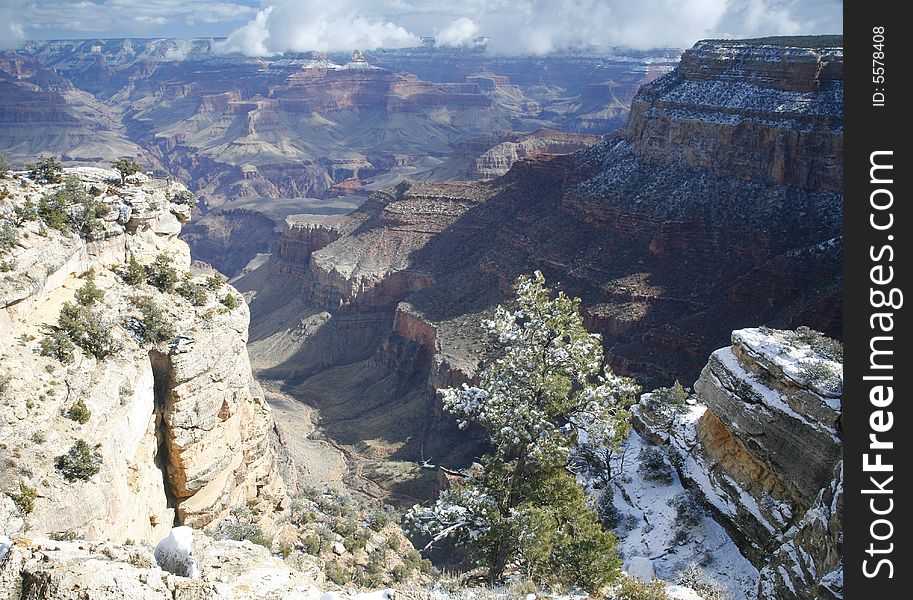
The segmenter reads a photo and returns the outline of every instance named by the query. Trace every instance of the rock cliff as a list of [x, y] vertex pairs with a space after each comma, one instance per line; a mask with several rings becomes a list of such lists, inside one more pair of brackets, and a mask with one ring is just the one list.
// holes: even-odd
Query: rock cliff
[[[122, 185], [116, 173], [87, 167], [66, 171], [64, 183], [38, 183], [21, 174], [2, 182], [12, 193], [0, 205], [4, 221], [18, 221], [16, 243], [4, 256], [5, 272], [0, 275], [0, 333], [3, 387], [0, 408], [0, 454], [2, 458], [0, 525], [5, 532], [62, 532], [92, 540], [158, 542], [175, 523], [201, 527], [225, 515], [231, 507], [260, 501], [268, 514], [284, 503], [285, 494], [268, 441], [273, 422], [257, 382], [252, 378], [246, 347], [249, 311], [234, 289], [189, 273], [189, 249], [177, 236], [191, 209], [180, 202], [183, 186], [136, 175]], [[66, 220], [86, 214], [90, 205], [97, 216], [89, 229], [73, 232]], [[65, 192], [83, 199], [52, 214], [48, 199], [60, 199]], [[37, 213], [22, 217], [29, 201], [39, 205]], [[89, 280], [96, 291], [88, 298]], [[136, 277], [143, 264], [147, 275]]]
[[683, 481], [698, 492], [716, 519], [727, 529], [744, 554], [761, 572], [758, 598], [842, 598], [842, 449], [839, 424], [842, 381], [842, 352], [837, 344], [810, 330], [784, 331], [764, 328], [734, 331], [731, 346], [715, 351], [695, 385], [695, 404], [685, 418], [664, 431], [653, 406], [647, 400], [639, 404], [635, 426], [655, 441], [670, 446]]

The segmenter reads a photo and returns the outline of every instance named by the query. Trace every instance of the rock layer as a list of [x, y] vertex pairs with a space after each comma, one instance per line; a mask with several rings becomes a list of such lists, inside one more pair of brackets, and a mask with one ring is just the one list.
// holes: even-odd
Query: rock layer
[[761, 572], [758, 599], [792, 597], [805, 599], [842, 597], [842, 520], [841, 513], [843, 480], [839, 426], [842, 365], [817, 342], [796, 332], [765, 329], [735, 330], [731, 346], [714, 352], [694, 387], [697, 404], [683, 422], [672, 427], [670, 436], [658, 430], [649, 402], [640, 404], [635, 425], [656, 441], [670, 444], [683, 482], [698, 491], [717, 520], [728, 530], [744, 554]]

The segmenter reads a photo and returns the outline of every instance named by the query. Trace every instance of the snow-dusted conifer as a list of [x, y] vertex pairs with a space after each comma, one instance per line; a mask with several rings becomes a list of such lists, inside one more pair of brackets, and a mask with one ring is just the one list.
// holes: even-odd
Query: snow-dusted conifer
[[583, 492], [567, 468], [578, 443], [618, 448], [629, 434], [629, 409], [638, 390], [633, 380], [613, 374], [604, 364], [600, 335], [587, 332], [579, 308], [580, 301], [561, 292], [553, 296], [540, 272], [518, 280], [516, 307], [498, 307], [493, 319], [482, 323], [501, 349], [481, 373], [479, 385], [440, 390], [445, 408], [457, 417], [462, 427], [474, 422], [486, 428], [494, 449], [480, 460], [483, 468], [442, 493], [431, 507], [414, 507], [407, 518], [414, 529], [434, 542], [449, 537], [465, 548], [477, 563], [487, 568], [492, 581], [499, 578], [509, 566], [517, 567], [539, 583], [574, 584], [593, 591], [613, 579], [618, 570], [614, 536], [601, 528], [596, 513], [586, 504]]

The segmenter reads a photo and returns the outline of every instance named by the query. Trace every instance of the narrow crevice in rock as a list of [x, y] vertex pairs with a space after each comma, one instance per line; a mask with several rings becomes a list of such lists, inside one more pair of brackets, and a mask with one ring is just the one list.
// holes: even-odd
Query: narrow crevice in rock
[[173, 526], [181, 525], [177, 506], [178, 502], [173, 490], [170, 471], [169, 443], [170, 433], [165, 423], [164, 416], [173, 385], [170, 374], [168, 355], [156, 350], [151, 350], [149, 354], [150, 363], [153, 370], [157, 449], [155, 457], [155, 464], [161, 473], [168, 508], [174, 510], [174, 519]]

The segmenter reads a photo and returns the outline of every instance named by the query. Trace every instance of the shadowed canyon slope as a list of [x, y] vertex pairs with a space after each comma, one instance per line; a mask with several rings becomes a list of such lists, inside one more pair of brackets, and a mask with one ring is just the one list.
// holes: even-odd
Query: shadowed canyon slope
[[789, 47], [735, 42], [701, 42], [684, 54], [680, 68], [643, 87], [633, 101], [630, 120], [619, 135], [573, 155], [518, 163], [503, 177], [487, 183], [405, 183], [374, 196], [348, 217], [289, 218], [271, 262], [237, 282], [252, 300], [251, 353], [263, 375], [286, 381], [292, 393], [320, 407], [327, 431], [344, 443], [359, 444], [371, 460], [464, 457], [473, 449], [451, 443], [455, 436], [436, 405], [432, 389], [472, 379], [486, 348], [477, 324], [481, 315], [509, 298], [516, 276], [541, 268], [550, 282], [582, 298], [588, 326], [603, 334], [610, 364], [649, 386], [678, 379], [690, 385], [713, 350], [727, 344], [731, 330], [762, 324], [787, 328], [807, 325], [839, 337], [841, 327], [842, 115], [842, 49]]

